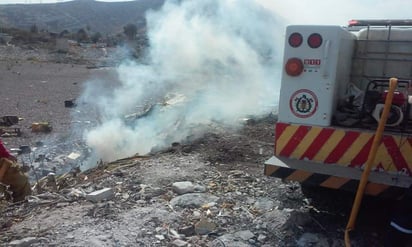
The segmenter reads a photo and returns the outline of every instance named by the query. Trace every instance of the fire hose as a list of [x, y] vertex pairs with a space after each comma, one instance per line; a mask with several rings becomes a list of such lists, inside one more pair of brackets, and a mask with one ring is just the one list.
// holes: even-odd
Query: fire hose
[[364, 170], [361, 177], [356, 194], [347, 226], [345, 230], [345, 234], [344, 238], [346, 247], [351, 247], [350, 241], [349, 232], [353, 230], [362, 200], [370, 172], [376, 156], [377, 150], [381, 142], [382, 136], [391, 107], [392, 102], [395, 89], [396, 89], [398, 80], [395, 78], [390, 78], [389, 83], [389, 91], [386, 98], [382, 114], [375, 133], [373, 141]]

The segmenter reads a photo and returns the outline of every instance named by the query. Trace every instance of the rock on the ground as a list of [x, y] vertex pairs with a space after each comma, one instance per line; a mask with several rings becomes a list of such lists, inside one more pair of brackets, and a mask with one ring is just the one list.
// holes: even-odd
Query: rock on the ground
[[249, 247], [251, 246], [247, 243], [243, 242], [243, 241], [238, 239], [237, 237], [232, 234], [227, 234], [223, 235], [213, 241], [212, 242], [210, 246], [217, 247], [217, 246], [234, 247]]
[[200, 207], [205, 204], [212, 202], [216, 202], [219, 198], [213, 195], [211, 195], [203, 193], [190, 193], [182, 195], [181, 195], [174, 198], [170, 201], [170, 203], [173, 207], [192, 208], [196, 208]]
[[247, 230], [242, 230], [244, 231], [239, 231], [235, 233], [235, 236], [245, 241], [246, 241], [254, 237], [254, 235], [251, 231]]
[[[275, 201], [271, 200], [270, 198], [262, 197], [263, 198], [259, 198], [254, 204], [253, 207], [261, 212], [266, 212], [272, 210], [276, 205]], [[279, 203], [280, 202], [276, 203], [279, 204]]]
[[11, 241], [9, 244], [9, 246], [20, 247], [26, 247], [31, 246], [31, 245], [40, 241], [41, 240], [35, 237], [28, 237], [26, 238], [25, 238], [18, 240]]
[[216, 224], [206, 219], [202, 219], [197, 223], [195, 225], [195, 230], [196, 234], [203, 235], [208, 234], [212, 232], [216, 229]]
[[316, 235], [318, 234], [308, 233], [304, 233], [299, 239], [297, 242], [297, 246], [302, 247], [312, 246], [317, 247], [328, 247], [329, 245], [328, 241], [327, 240], [324, 236]]
[[98, 190], [93, 192], [86, 195], [86, 200], [92, 201], [93, 202], [97, 202], [105, 200], [109, 200], [113, 198], [114, 196], [114, 194], [113, 189], [109, 188], [103, 188], [105, 189]]
[[172, 190], [176, 193], [180, 195], [188, 193], [192, 193], [194, 192], [201, 193], [206, 191], [206, 188], [203, 186], [196, 184], [191, 183], [193, 182], [187, 181], [183, 181], [181, 182], [176, 182], [172, 184]]
[[260, 234], [259, 235], [257, 239], [258, 241], [262, 243], [266, 241], [267, 237], [266, 235]]
[[256, 219], [262, 222], [265, 222], [267, 228], [270, 229], [277, 229], [284, 228], [288, 221], [290, 214], [289, 212], [285, 212], [284, 210], [277, 210], [275, 209], [273, 210], [265, 213]]
[[172, 184], [172, 190], [176, 193], [180, 195], [188, 193], [190, 193], [194, 192], [194, 184], [192, 182], [188, 181], [184, 181], [180, 182], [176, 182]]
[[188, 245], [188, 242], [178, 239], [177, 239], [172, 242], [172, 246], [179, 247], [184, 247]]

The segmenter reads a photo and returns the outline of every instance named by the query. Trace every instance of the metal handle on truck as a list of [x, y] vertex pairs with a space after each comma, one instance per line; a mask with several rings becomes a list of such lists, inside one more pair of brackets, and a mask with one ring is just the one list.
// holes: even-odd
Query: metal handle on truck
[[368, 179], [378, 148], [380, 144], [385, 125], [389, 114], [392, 103], [394, 92], [397, 86], [398, 78], [390, 78], [389, 87], [389, 91], [386, 98], [384, 108], [376, 131], [374, 137], [371, 149], [369, 152], [368, 158], [363, 172], [361, 177], [349, 219], [345, 232], [344, 238], [346, 247], [351, 247], [350, 241], [349, 232], [353, 230], [359, 210], [359, 209], [363, 196]]
[[329, 68], [328, 70], [329, 65], [328, 62], [330, 49], [330, 45], [331, 41], [330, 40], [326, 40], [324, 48], [323, 59], [322, 63], [323, 65], [323, 71], [322, 76], [325, 78], [329, 77]]

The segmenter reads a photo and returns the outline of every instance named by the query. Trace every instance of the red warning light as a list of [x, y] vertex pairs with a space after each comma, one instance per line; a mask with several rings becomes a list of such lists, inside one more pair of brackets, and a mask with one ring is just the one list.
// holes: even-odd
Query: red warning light
[[312, 48], [317, 48], [321, 46], [323, 39], [322, 41], [322, 37], [321, 35], [317, 33], [315, 33], [311, 34], [308, 38], [308, 45]]
[[301, 34], [296, 32], [294, 33], [292, 33], [289, 37], [288, 41], [289, 45], [295, 48], [300, 46], [302, 44], [303, 40], [303, 38]]
[[298, 58], [290, 58], [287, 62], [285, 66], [285, 70], [288, 75], [293, 76], [299, 76], [303, 71], [304, 66], [302, 60]]

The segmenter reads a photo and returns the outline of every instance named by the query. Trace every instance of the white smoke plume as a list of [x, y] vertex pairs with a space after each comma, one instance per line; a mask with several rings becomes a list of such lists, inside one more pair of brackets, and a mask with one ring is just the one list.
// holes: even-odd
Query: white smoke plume
[[[172, 143], [184, 141], [190, 136], [196, 136], [204, 133], [210, 125], [216, 122], [230, 126], [238, 126], [240, 118], [250, 115], [258, 115], [276, 108], [279, 90], [284, 28], [283, 21], [275, 16], [257, 1], [249, 0], [212, 0], [167, 1], [161, 9], [147, 14], [148, 35], [150, 46], [144, 63], [126, 61], [119, 66], [117, 71], [121, 84], [109, 90], [103, 87], [96, 88], [96, 83], [90, 84], [83, 97], [87, 103], [96, 102], [96, 108], [99, 112], [101, 124], [85, 134], [87, 144], [94, 150], [96, 157], [109, 161], [137, 154], [146, 154], [155, 149], [167, 147]], [[125, 115], [142, 112], [142, 108], [152, 106], [145, 115], [125, 122]]]

